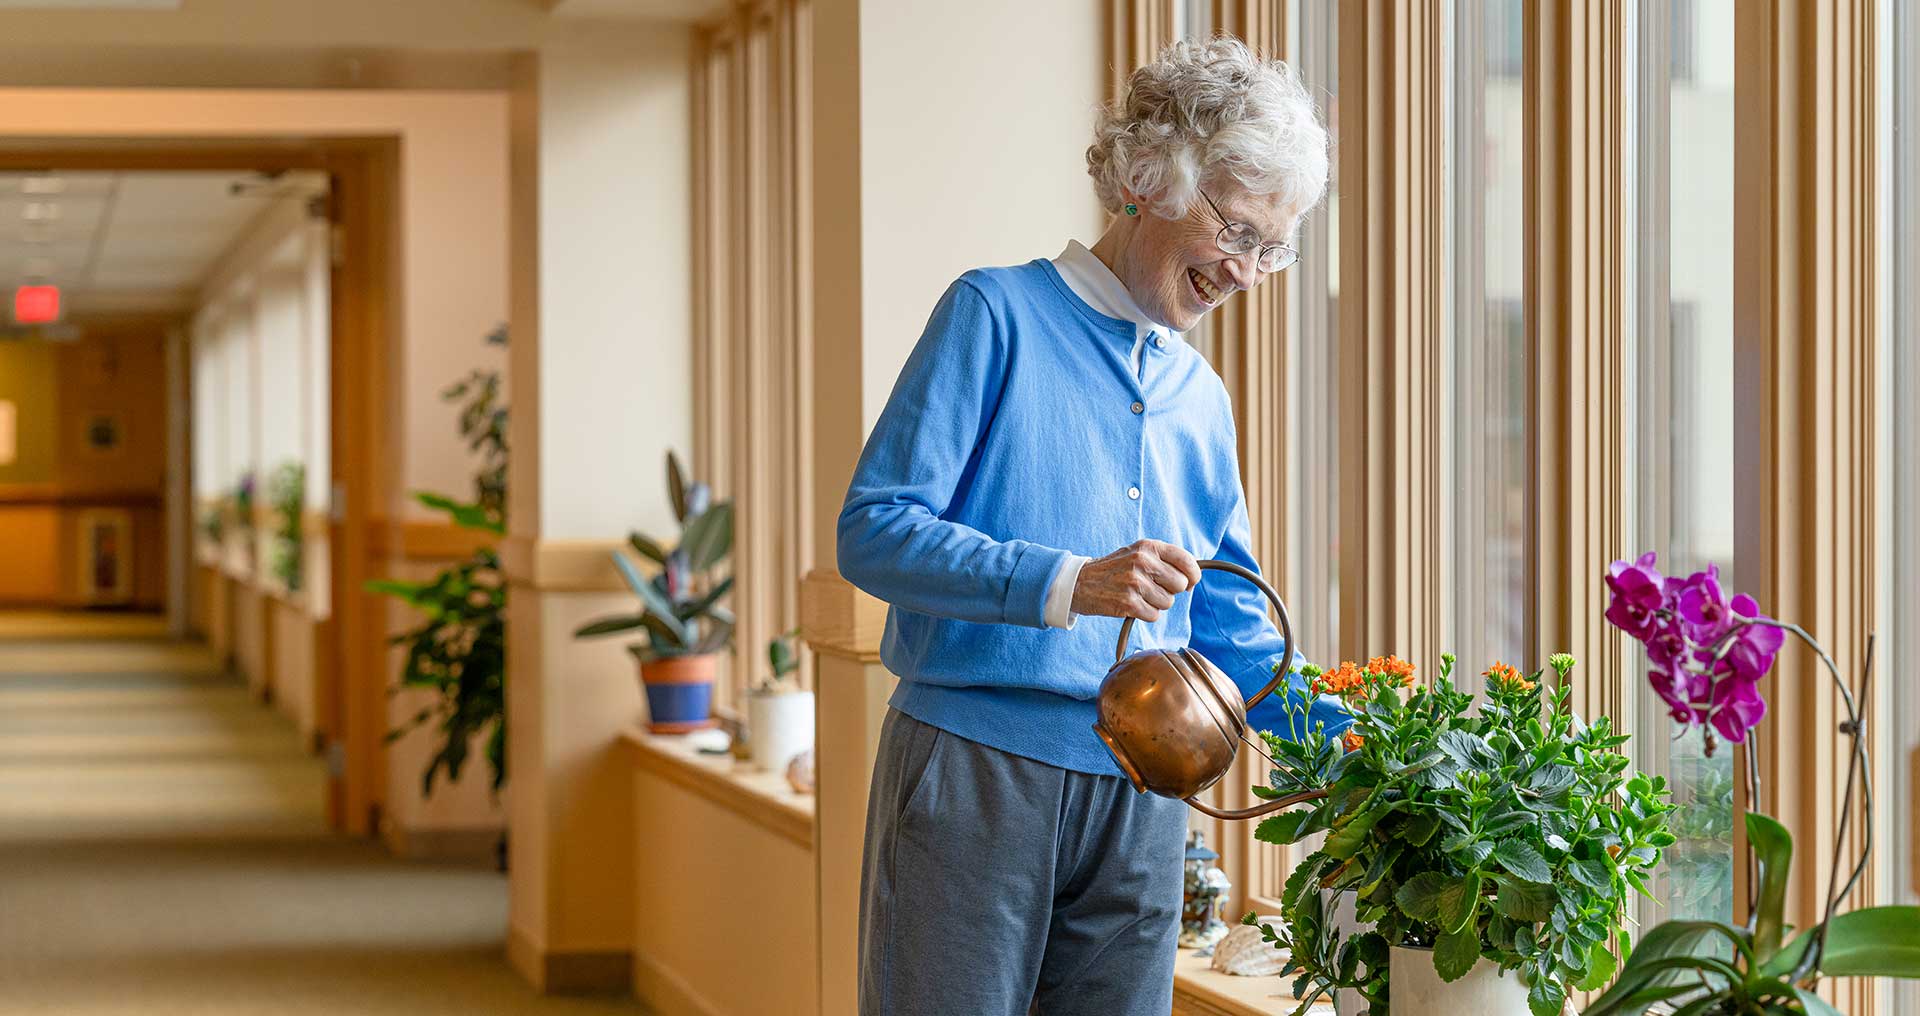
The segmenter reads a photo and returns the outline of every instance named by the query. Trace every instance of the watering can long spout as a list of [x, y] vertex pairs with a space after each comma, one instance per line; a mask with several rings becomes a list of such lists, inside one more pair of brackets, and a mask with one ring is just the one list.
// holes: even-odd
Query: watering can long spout
[[[1298, 792], [1240, 810], [1220, 810], [1198, 796], [1227, 773], [1248, 730], [1246, 712], [1284, 684], [1291, 668], [1283, 664], [1271, 681], [1243, 703], [1238, 687], [1220, 669], [1189, 648], [1141, 651], [1129, 656], [1127, 650], [1134, 619], [1124, 621], [1116, 650], [1116, 661], [1101, 684], [1095, 729], [1137, 789], [1181, 800], [1213, 818], [1236, 820], [1258, 817], [1301, 802], [1327, 797], [1325, 789]], [[1199, 561], [1200, 569], [1227, 571], [1255, 585], [1274, 606], [1285, 643], [1282, 659], [1291, 662], [1295, 641], [1286, 607], [1276, 592], [1257, 573], [1229, 561]]]

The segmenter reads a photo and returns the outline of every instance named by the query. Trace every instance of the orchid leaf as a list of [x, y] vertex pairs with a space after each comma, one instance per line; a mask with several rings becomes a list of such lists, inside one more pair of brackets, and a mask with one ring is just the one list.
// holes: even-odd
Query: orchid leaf
[[1791, 834], [1781, 823], [1765, 815], [1750, 812], [1745, 816], [1749, 845], [1760, 864], [1761, 883], [1754, 925], [1753, 946], [1756, 961], [1763, 966], [1780, 950], [1784, 929], [1783, 918], [1793, 847]]

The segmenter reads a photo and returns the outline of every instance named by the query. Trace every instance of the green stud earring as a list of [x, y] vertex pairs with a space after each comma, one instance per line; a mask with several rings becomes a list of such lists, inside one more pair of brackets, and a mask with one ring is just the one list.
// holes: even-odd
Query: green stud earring
[[1125, 215], [1134, 216], [1138, 214], [1137, 204], [1129, 203], [1124, 206]]

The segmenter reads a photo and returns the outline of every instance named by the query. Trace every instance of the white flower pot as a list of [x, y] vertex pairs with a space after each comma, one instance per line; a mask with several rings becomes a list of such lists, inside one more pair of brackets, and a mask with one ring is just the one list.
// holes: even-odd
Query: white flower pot
[[752, 762], [756, 768], [777, 772], [784, 771], [791, 759], [813, 746], [815, 734], [815, 696], [810, 690], [774, 694], [753, 694], [749, 696], [749, 727]]
[[[1355, 892], [1323, 890], [1323, 905], [1328, 915], [1330, 927], [1337, 932], [1343, 945], [1359, 934], [1371, 929], [1371, 924], [1362, 925], [1356, 918], [1357, 896]], [[1347, 989], [1333, 991], [1333, 1003], [1337, 1016], [1365, 1016], [1368, 1010], [1367, 1002], [1358, 991]]]
[[1424, 948], [1394, 947], [1391, 951], [1389, 979], [1392, 1016], [1529, 1016], [1528, 990], [1515, 973], [1501, 973], [1497, 965], [1482, 958], [1464, 977], [1450, 983], [1443, 980], [1435, 970], [1432, 951]]

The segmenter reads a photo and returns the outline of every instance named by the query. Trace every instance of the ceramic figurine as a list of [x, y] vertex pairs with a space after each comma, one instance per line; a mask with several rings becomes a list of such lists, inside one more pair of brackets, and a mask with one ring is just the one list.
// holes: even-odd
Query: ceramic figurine
[[1187, 948], [1209, 948], [1228, 934], [1228, 926], [1219, 918], [1219, 911], [1230, 884], [1224, 872], [1212, 863], [1220, 856], [1206, 847], [1203, 834], [1198, 831], [1190, 831], [1185, 856], [1185, 890], [1182, 913], [1182, 928], [1178, 941], [1179, 946]]

